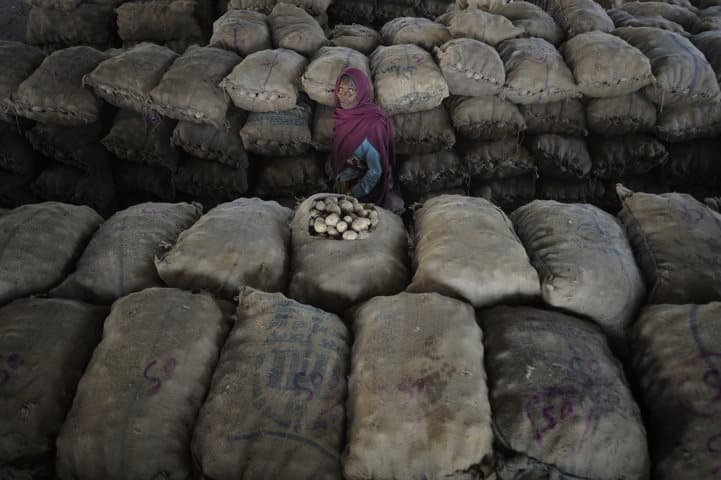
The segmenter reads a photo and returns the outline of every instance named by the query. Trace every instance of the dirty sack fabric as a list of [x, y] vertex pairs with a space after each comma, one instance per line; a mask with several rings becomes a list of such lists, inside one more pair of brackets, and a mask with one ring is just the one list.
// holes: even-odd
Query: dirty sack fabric
[[613, 22], [601, 5], [592, 0], [553, 0], [550, 13], [556, 22], [567, 34], [568, 39], [580, 34], [595, 31], [609, 33], [613, 31], [615, 27]]
[[666, 142], [672, 143], [689, 141], [704, 138], [712, 138], [721, 134], [721, 102], [715, 102], [689, 106], [683, 105], [673, 106], [665, 108], [658, 113], [655, 131], [656, 136]]
[[33, 148], [47, 157], [61, 163], [86, 171], [92, 168], [96, 163], [101, 162], [109, 155], [100, 141], [108, 132], [109, 127], [102, 120], [88, 125], [73, 127], [60, 126], [37, 123], [31, 128], [23, 132]]
[[409, 156], [402, 160], [398, 173], [398, 181], [403, 188], [416, 193], [425, 193], [458, 187], [465, 185], [468, 177], [467, 170], [459, 155], [455, 151], [450, 150], [427, 154], [418, 154]]
[[84, 171], [62, 164], [54, 164], [45, 169], [30, 185], [32, 191], [40, 199], [51, 201], [56, 201], [81, 205], [88, 205], [103, 216], [108, 216], [114, 211], [115, 203], [115, 187], [109, 160], [107, 156], [90, 170]]
[[590, 322], [560, 313], [525, 307], [500, 307], [480, 313], [480, 320], [485, 336], [484, 343], [490, 402], [493, 413], [493, 427], [497, 444], [497, 472], [499, 480], [554, 478], [577, 480], [648, 479], [650, 462], [647, 450], [646, 435], [639, 407], [635, 402], [619, 361], [614, 357], [601, 330]]
[[160, 43], [173, 40], [194, 39], [203, 39], [207, 40], [213, 15], [212, 8], [212, 3], [206, 0], [148, 0], [140, 2], [129, 1], [124, 3], [117, 8], [117, 17], [118, 35], [124, 41], [147, 41]]
[[527, 147], [536, 161], [539, 171], [542, 175], [557, 179], [577, 180], [586, 177], [592, 168], [592, 163], [585, 138], [579, 137], [573, 137], [565, 135], [544, 134], [530, 137], [526, 143]]
[[642, 175], [647, 173], [664, 163], [668, 157], [668, 153], [664, 145], [653, 137], [648, 135], [627, 135], [614, 137], [590, 137], [589, 142], [589, 149], [592, 160], [592, 175], [599, 178], [611, 180], [623, 177]]
[[178, 192], [186, 193], [196, 198], [213, 201], [216, 203], [231, 201], [243, 195], [248, 189], [248, 169], [247, 165], [235, 168], [216, 162], [185, 155], [179, 166], [174, 178], [175, 186]]
[[341, 312], [349, 307], [379, 295], [393, 295], [403, 290], [408, 283], [407, 254], [407, 235], [401, 218], [387, 210], [376, 206], [379, 217], [378, 225], [367, 237], [355, 240], [337, 240], [311, 235], [309, 228], [310, 210], [316, 202], [330, 196], [341, 199], [349, 197], [321, 193], [309, 197], [298, 206], [291, 224], [292, 236], [292, 259], [289, 286], [289, 296], [303, 303], [310, 304], [331, 312]]
[[257, 172], [255, 187], [255, 192], [258, 196], [275, 198], [305, 196], [328, 190], [328, 180], [325, 174], [321, 159], [312, 152], [305, 155], [264, 158], [260, 159], [256, 166]]
[[360, 70], [369, 78], [371, 77], [368, 57], [363, 54], [350, 48], [344, 47], [321, 47], [315, 54], [302, 75], [301, 80], [304, 92], [313, 100], [326, 106], [335, 107], [334, 93], [338, 77], [343, 70], [350, 67]]
[[187, 478], [191, 476], [192, 463], [190, 449], [193, 424], [207, 392], [215, 365], [229, 327], [229, 317], [210, 295], [192, 293], [175, 289], [153, 287], [127, 296], [115, 302], [105, 321], [102, 340], [94, 352], [86, 372], [80, 381], [72, 407], [58, 437], [57, 471], [60, 478], [101, 478], [114, 479], [167, 477], [172, 478]]
[[0, 124], [0, 169], [15, 175], [30, 178], [35, 177], [38, 162], [41, 158], [33, 149], [31, 145], [18, 131], [15, 125], [9, 125], [5, 126]]
[[39, 198], [46, 201], [54, 201], [68, 203], [74, 203], [73, 200], [78, 184], [83, 181], [83, 172], [75, 168], [59, 164], [54, 164], [44, 169], [35, 179], [30, 185], [31, 190]]
[[451, 39], [451, 35], [447, 27], [444, 25], [422, 17], [399, 17], [388, 22], [381, 28], [380, 33], [385, 45], [413, 44], [430, 51]]
[[588, 124], [588, 128], [591, 132], [599, 135], [608, 136], [647, 133], [653, 132], [657, 119], [656, 106], [639, 91], [632, 94], [618, 97], [590, 100], [586, 106], [586, 120]]
[[709, 197], [704, 199], [704, 203], [710, 208], [715, 211], [721, 213], [721, 197]]
[[491, 180], [477, 180], [471, 183], [471, 192], [472, 196], [486, 199], [499, 206], [506, 212], [511, 212], [517, 208], [530, 202], [536, 197], [536, 172], [533, 173], [514, 177]]
[[300, 7], [282, 2], [276, 5], [268, 17], [274, 47], [293, 50], [307, 57], [313, 56], [319, 48], [327, 43], [327, 39], [323, 30], [317, 20]]
[[695, 47], [705, 56], [715, 73], [717, 80], [721, 82], [721, 31], [717, 30], [700, 33], [690, 38]]
[[463, 97], [455, 96], [449, 98], [446, 102], [453, 126], [458, 132], [468, 139], [479, 140], [498, 140], [510, 137], [517, 137], [520, 132], [524, 130], [526, 126], [524, 118], [516, 105], [497, 96], [473, 97]]
[[369, 56], [382, 41], [379, 32], [367, 26], [353, 23], [349, 25], [340, 24], [333, 27], [329, 34], [329, 39], [330, 45], [334, 46], [351, 48]]
[[155, 262], [160, 277], [168, 285], [193, 291], [206, 290], [217, 293], [228, 299], [233, 299], [241, 286], [246, 285], [266, 291], [275, 292], [285, 290], [288, 266], [290, 233], [288, 226], [293, 211], [272, 201], [265, 201], [255, 198], [238, 198], [232, 202], [221, 204], [204, 215], [189, 229], [182, 232], [173, 248]]
[[1, 171], [0, 169], [0, 182], [3, 186], [3, 189], [0, 189], [0, 203], [3, 207], [12, 208], [23, 205], [35, 203], [41, 201], [33, 194], [29, 185], [32, 180], [32, 177], [21, 176]]
[[457, 38], [449, 41], [434, 49], [435, 58], [446, 80], [450, 94], [454, 95], [475, 96], [490, 96], [500, 94], [505, 82], [505, 74], [504, 65], [497, 51], [492, 47], [478, 40], [467, 38]]
[[430, 153], [452, 149], [456, 141], [456, 135], [445, 107], [442, 104], [432, 109], [419, 112], [393, 115], [392, 119], [396, 144], [396, 153], [403, 155]]
[[108, 304], [131, 293], [163, 284], [155, 269], [154, 258], [164, 252], [164, 245], [172, 245], [180, 233], [193, 225], [202, 213], [200, 206], [186, 203], [142, 203], [116, 213], [99, 228], [78, 261], [76, 269], [57, 287], [50, 292], [55, 297], [83, 299], [95, 303]]
[[704, 303], [721, 299], [721, 278], [719, 271], [721, 260], [718, 255], [721, 248], [721, 217], [688, 194], [670, 193], [659, 195], [632, 192], [619, 186], [618, 190], [624, 206], [618, 215], [625, 226], [637, 260], [649, 289], [648, 303], [656, 304], [665, 303], [675, 304]]
[[239, 132], [245, 121], [247, 115], [242, 111], [231, 108], [226, 116], [225, 127], [215, 128], [209, 125], [204, 125], [187, 122], [179, 122], [173, 132], [171, 140], [174, 145], [182, 149], [195, 157], [219, 162], [229, 167], [238, 169], [248, 167], [248, 159]]
[[682, 26], [663, 17], [658, 15], [652, 16], [640, 16], [634, 15], [620, 8], [615, 8], [607, 12], [609, 16], [614, 22], [616, 28], [627, 27], [646, 27], [657, 28], [670, 31], [686, 37], [690, 35]]
[[87, 206], [76, 206], [53, 202], [46, 202], [19, 207], [0, 219], [0, 238], [3, 239], [0, 248], [0, 305], [31, 294], [43, 293], [63, 280], [95, 231], [102, 222], [102, 217]]
[[3, 353], [2, 381], [3, 385], [3, 406], [5, 413], [0, 420], [0, 427], [3, 433], [0, 445], [0, 474], [3, 478], [47, 478], [53, 475], [55, 460], [55, 440], [72, 402], [76, 386], [101, 335], [103, 321], [107, 313], [107, 309], [71, 300], [30, 298], [18, 300], [0, 309], [0, 349]]
[[493, 13], [501, 15], [512, 21], [513, 25], [523, 30], [523, 37], [534, 37], [541, 38], [554, 45], [561, 43], [565, 36], [564, 30], [556, 23], [551, 15], [536, 5], [535, 4], [520, 0], [508, 3], [493, 9]]
[[115, 28], [115, 6], [108, 4], [97, 4], [82, 2], [73, 10], [48, 9], [35, 7], [30, 10], [26, 28], [26, 43], [39, 46], [52, 45], [60, 48], [79, 45], [92, 45], [101, 48], [110, 48], [113, 40]]
[[246, 10], [255, 11], [266, 15], [270, 13], [277, 2], [276, 0], [229, 0], [228, 5], [228, 10]]
[[240, 132], [240, 136], [247, 151], [266, 156], [286, 156], [301, 155], [310, 150], [312, 141], [311, 126], [313, 115], [311, 103], [305, 95], [301, 95], [296, 105], [288, 110], [268, 112], [250, 112], [246, 121]]
[[240, 10], [230, 9], [213, 22], [213, 33], [209, 42], [209, 46], [231, 50], [243, 57], [259, 51], [272, 48], [271, 36], [266, 14], [249, 10]]
[[321, 152], [329, 152], [332, 144], [334, 123], [333, 118], [335, 107], [327, 107], [323, 105], [316, 105], [313, 121], [312, 136], [312, 140], [311, 142], [314, 149]]
[[41, 50], [33, 46], [18, 42], [12, 41], [0, 41], [0, 64], [4, 65], [0, 74], [0, 121], [14, 123], [14, 110], [12, 107], [11, 97], [22, 83], [40, 66], [45, 56]]
[[119, 193], [140, 195], [144, 201], [154, 200], [152, 201], [171, 202], [175, 199], [175, 188], [173, 178], [173, 172], [163, 167], [152, 167], [145, 165], [130, 162], [118, 161], [114, 165], [114, 176], [117, 189]]
[[237, 318], [221, 353], [208, 395], [196, 423], [191, 449], [205, 478], [282, 478], [330, 480], [341, 478], [340, 457], [345, 419], [345, 406], [350, 350], [350, 333], [339, 317], [289, 299], [279, 293], [267, 293], [242, 286], [238, 299]]
[[693, 28], [698, 19], [698, 15], [691, 10], [665, 2], [649, 1], [635, 1], [633, 2], [626, 2], [619, 8], [637, 17], [662, 17], [669, 21], [679, 25], [688, 32], [693, 33]]
[[415, 272], [407, 292], [434, 292], [462, 299], [472, 304], [475, 308], [506, 302], [531, 301], [540, 297], [540, 285], [538, 275], [531, 265], [527, 254], [515, 233], [511, 222], [501, 209], [484, 199], [454, 195], [443, 195], [427, 201], [415, 215], [416, 223], [415, 237], [416, 245], [413, 261]]
[[586, 114], [583, 103], [577, 99], [568, 99], [557, 102], [545, 103], [541, 104], [519, 105], [518, 107], [525, 121], [526, 127], [525, 133], [530, 134], [540, 134], [551, 133], [574, 136], [584, 136], [588, 133], [587, 129]]
[[112, 130], [100, 141], [108, 150], [118, 157], [127, 161], [145, 164], [151, 166], [162, 166], [174, 172], [177, 168], [179, 154], [171, 143], [171, 136], [177, 122], [171, 119], [166, 119], [156, 114], [146, 115], [122, 109], [115, 117]]
[[566, 203], [587, 203], [603, 205], [607, 193], [603, 182], [599, 179], [591, 177], [584, 180], [563, 180], [551, 178], [545, 178], [541, 179], [539, 189], [539, 197], [543, 199], [553, 200]]
[[482, 141], [464, 142], [458, 150], [470, 176], [477, 179], [498, 179], [518, 176], [536, 172], [534, 159], [525, 147], [517, 142], [516, 138], [507, 138], [502, 140], [492, 141]]
[[344, 476], [350, 480], [416, 478], [442, 478], [456, 480], [471, 478], [488, 478], [492, 473], [492, 449], [491, 413], [487, 399], [486, 378], [483, 363], [482, 333], [475, 320], [473, 309], [463, 302], [434, 293], [414, 294], [404, 292], [392, 297], [376, 297], [352, 310], [354, 337], [350, 376], [348, 384], [348, 444], [344, 456]]
[[662, 167], [660, 173], [662, 177], [672, 185], [680, 185], [689, 184], [713, 186], [718, 186], [721, 181], [721, 162], [718, 162], [718, 154], [721, 148], [721, 142], [716, 138], [696, 140], [691, 142], [666, 144], [669, 155], [668, 159]]
[[446, 13], [437, 18], [436, 21], [447, 26], [452, 37], [457, 38], [470, 38], [478, 40], [494, 47], [505, 40], [521, 36], [525, 31], [521, 28], [516, 26], [506, 17], [478, 9], [467, 9], [465, 10], [457, 10]]

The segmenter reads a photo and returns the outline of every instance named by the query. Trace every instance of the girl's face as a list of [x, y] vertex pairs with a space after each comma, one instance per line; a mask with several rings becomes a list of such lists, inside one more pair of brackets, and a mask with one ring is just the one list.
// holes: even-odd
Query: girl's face
[[349, 109], [355, 107], [357, 103], [357, 92], [355, 84], [351, 78], [347, 77], [343, 77], [340, 82], [338, 90], [338, 96], [342, 109]]

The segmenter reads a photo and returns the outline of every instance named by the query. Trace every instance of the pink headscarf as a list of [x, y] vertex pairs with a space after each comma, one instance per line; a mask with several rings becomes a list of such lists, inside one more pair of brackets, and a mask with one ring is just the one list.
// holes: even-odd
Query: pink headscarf
[[[395, 136], [391, 119], [382, 109], [372, 102], [370, 79], [359, 69], [348, 67], [343, 70], [337, 79], [334, 92], [335, 110], [333, 117], [334, 123], [334, 129], [333, 140], [330, 153], [330, 160], [336, 175], [344, 168], [345, 162], [361, 144], [366, 138], [380, 154], [383, 171], [381, 179], [371, 193], [362, 200], [384, 206], [391, 187], [390, 170], [395, 167]], [[357, 103], [355, 107], [348, 109], [342, 109], [338, 95], [340, 80], [345, 76], [351, 78], [355, 84], [357, 95]]]

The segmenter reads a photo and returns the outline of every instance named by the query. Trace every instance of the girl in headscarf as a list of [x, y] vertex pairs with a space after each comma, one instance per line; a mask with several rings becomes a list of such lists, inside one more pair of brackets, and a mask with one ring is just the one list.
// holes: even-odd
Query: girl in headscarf
[[363, 72], [355, 68], [345, 68], [337, 79], [334, 94], [335, 103], [333, 140], [330, 155], [330, 160], [336, 182], [350, 186], [350, 194], [362, 201], [388, 207], [392, 183], [391, 172], [395, 165], [395, 137], [390, 117], [379, 107], [372, 102], [370, 80]]

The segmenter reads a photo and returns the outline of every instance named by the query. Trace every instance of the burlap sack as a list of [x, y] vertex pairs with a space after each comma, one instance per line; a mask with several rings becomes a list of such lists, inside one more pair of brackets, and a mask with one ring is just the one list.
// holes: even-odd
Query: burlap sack
[[580, 34], [568, 40], [564, 45], [561, 50], [569, 66], [573, 71], [576, 82], [581, 93], [588, 97], [599, 98], [615, 97], [630, 94], [652, 83], [654, 80], [649, 59], [636, 48], [630, 45], [620, 38], [600, 31], [594, 31]]
[[19, 206], [38, 202], [39, 200], [32, 192], [29, 186], [32, 178], [17, 175], [4, 172], [0, 169], [0, 183], [3, 187], [0, 191], [0, 203], [3, 207], [12, 208]]
[[459, 152], [471, 177], [483, 179], [496, 179], [512, 177], [528, 174], [536, 170], [533, 158], [525, 147], [514, 138], [508, 138], [495, 141], [482, 141], [464, 142], [460, 147]]
[[656, 122], [656, 106], [642, 94], [637, 92], [626, 96], [602, 99], [593, 99], [586, 105], [586, 116], [589, 130], [595, 134], [607, 136], [646, 133], [653, 132]]
[[271, 12], [276, 3], [276, 0], [230, 0], [228, 6], [228, 10], [249, 10], [258, 12], [266, 15]]
[[609, 33], [613, 31], [615, 27], [613, 22], [607, 14], [602, 6], [592, 0], [553, 0], [550, 12], [551, 15], [559, 26], [566, 32], [568, 37], [571, 38], [579, 34], [596, 31]]
[[21, 299], [0, 309], [0, 349], [3, 353], [1, 374], [3, 389], [3, 407], [5, 412], [0, 421], [3, 434], [0, 440], [0, 475], [4, 478], [49, 478], [53, 476], [55, 455], [55, 440], [67, 412], [71, 407], [74, 391], [95, 346], [99, 341], [106, 309], [68, 300], [44, 299]]
[[117, 107], [147, 114], [152, 113], [153, 108], [150, 97], [151, 90], [156, 87], [165, 73], [178, 56], [175, 52], [165, 47], [149, 43], [142, 43], [137, 46], [112, 57], [104, 61], [89, 74], [83, 77], [83, 84], [92, 87], [96, 95]]
[[450, 94], [454, 95], [475, 96], [488, 96], [500, 94], [505, 82], [505, 72], [503, 62], [494, 48], [475, 39], [461, 38], [451, 40], [433, 50], [439, 66], [446, 80]]
[[463, 186], [467, 183], [467, 170], [456, 151], [442, 151], [436, 153], [411, 155], [403, 159], [398, 172], [398, 178], [400, 185], [405, 189], [417, 193], [428, 193], [433, 191], [442, 190]]
[[99, 161], [103, 161], [109, 155], [100, 141], [108, 132], [109, 127], [100, 121], [88, 125], [73, 127], [58, 126], [36, 123], [32, 128], [25, 130], [24, 134], [35, 149], [47, 157], [61, 163], [86, 171]]
[[57, 471], [61, 478], [100, 478], [115, 479], [164, 477], [169, 478], [186, 478], [190, 476], [192, 463], [189, 450], [193, 424], [208, 389], [212, 373], [229, 326], [228, 317], [209, 294], [198, 294], [167, 288], [149, 288], [116, 301], [105, 323], [102, 340], [94, 352], [86, 373], [81, 380], [71, 409], [58, 437]]
[[523, 29], [523, 37], [536, 37], [541, 38], [554, 45], [558, 44], [563, 40], [565, 33], [556, 23], [549, 13], [534, 4], [520, 0], [508, 3], [493, 10], [494, 13], [504, 16], [512, 22], [514, 26]]
[[[366, 25], [373, 24], [376, 20], [374, 14], [375, 0], [358, 0], [353, 2], [334, 2], [329, 6], [328, 13], [332, 17], [338, 22], [344, 24], [354, 24], [358, 23]], [[363, 53], [369, 54], [373, 51], [371, 50]]]
[[451, 34], [446, 26], [425, 18], [417, 17], [399, 17], [390, 21], [383, 26], [380, 31], [383, 41], [385, 45], [413, 44], [425, 49], [430, 50], [445, 43], [451, 39]]
[[77, 184], [83, 180], [83, 172], [75, 168], [58, 164], [54, 164], [43, 170], [30, 185], [32, 191], [40, 200], [68, 203], [74, 203], [73, 200]]
[[650, 135], [627, 135], [615, 137], [590, 137], [589, 142], [589, 149], [593, 164], [591, 172], [596, 177], [610, 180], [621, 177], [642, 175], [663, 164], [668, 157], [668, 153], [664, 145]]
[[102, 221], [101, 217], [89, 207], [68, 205], [54, 202], [47, 202], [19, 207], [0, 219], [0, 238], [5, 239], [0, 249], [0, 304], [4, 304], [14, 299], [37, 293], [43, 293], [61, 281], [72, 267], [75, 260], [80, 254]]
[[686, 37], [691, 35], [684, 30], [682, 26], [658, 15], [654, 16], [636, 16], [620, 8], [616, 8], [607, 12], [617, 28], [626, 27], [648, 27], [657, 28], [670, 31]]
[[37, 8], [55, 9], [62, 10], [72, 10], [78, 7], [82, 0], [31, 0], [26, 3], [30, 5], [29, 6]]
[[207, 40], [209, 32], [212, 12], [211, 3], [207, 0], [152, 0], [139, 2], [129, 1], [117, 7], [117, 18], [118, 34], [123, 41], [142, 41], [163, 42], [171, 40], [194, 38]]
[[471, 183], [471, 194], [475, 197], [484, 198], [489, 201], [500, 207], [506, 212], [510, 212], [536, 198], [536, 173], [515, 177], [493, 180], [477, 180]]
[[526, 145], [534, 158], [541, 174], [552, 178], [572, 180], [582, 179], [589, 174], [592, 164], [585, 139], [579, 137], [551, 134], [545, 134], [529, 137]]
[[77, 45], [91, 45], [99, 47], [110, 47], [114, 37], [115, 25], [115, 7], [111, 5], [101, 5], [82, 2], [71, 10], [32, 8], [27, 22], [26, 41], [34, 45], [50, 45], [65, 47]]
[[190, 46], [185, 53], [172, 64], [159, 83], [150, 93], [154, 108], [164, 116], [193, 123], [209, 124], [217, 128], [223, 127], [230, 100], [218, 84], [240, 62], [240, 57], [233, 52], [212, 47]]
[[85, 74], [89, 73], [102, 61], [110, 57], [109, 55], [89, 47], [77, 46], [54, 52], [43, 60], [42, 64], [26, 79], [21, 83], [11, 100], [16, 114], [44, 123], [71, 126], [87, 124], [97, 121], [102, 101], [94, 96], [91, 90], [83, 88], [82, 79]]
[[702, 10], [697, 10], [698, 16], [698, 20], [694, 24], [691, 29], [693, 33], [697, 34], [709, 31], [717, 31], [721, 29], [721, 11], [716, 7]]
[[0, 63], [4, 66], [0, 74], [0, 121], [14, 123], [14, 112], [10, 98], [15, 92], [24, 80], [28, 78], [41, 64], [44, 58], [43, 52], [35, 47], [18, 42], [10, 41], [0, 41]]
[[287, 3], [280, 2], [273, 9], [268, 18], [273, 40], [274, 47], [290, 49], [308, 57], [313, 56], [319, 48], [327, 43], [325, 33], [317, 21], [303, 9]]
[[18, 131], [14, 125], [7, 126], [0, 124], [0, 169], [13, 174], [25, 177], [32, 177], [36, 174], [37, 163], [40, 158], [33, 149], [31, 145]]
[[624, 204], [619, 216], [625, 226], [637, 260], [650, 291], [648, 303], [672, 303], [676, 304], [693, 303], [704, 303], [721, 299], [721, 281], [718, 252], [721, 248], [721, 218], [701, 203], [686, 194], [670, 193], [659, 195], [631, 192], [619, 185], [618, 192]]
[[307, 60], [301, 55], [291, 50], [283, 49], [259, 51], [248, 56], [240, 63], [221, 81], [220, 85], [238, 108], [253, 112], [270, 112], [290, 109], [296, 104], [300, 87], [300, 79], [307, 65]]
[[400, 155], [430, 153], [452, 149], [456, 141], [456, 136], [445, 107], [441, 103], [438, 107], [428, 110], [414, 113], [398, 114], [392, 117], [395, 135], [396, 151]]
[[484, 199], [452, 195], [445, 195], [427, 201], [415, 215], [416, 225], [415, 235], [416, 243], [414, 262], [415, 272], [411, 283], [406, 290], [410, 292], [435, 292], [463, 299], [477, 308], [504, 302], [531, 301], [540, 296], [540, 287], [537, 273], [531, 266], [527, 255], [514, 231], [511, 223], [502, 210]]
[[558, 179], [550, 177], [544, 177], [541, 181], [538, 190], [539, 194], [539, 198], [567, 203], [590, 203], [596, 205], [603, 205], [606, 200], [606, 192], [605, 187], [601, 180], [592, 177], [582, 180]]
[[721, 213], [721, 197], [710, 197], [704, 199], [704, 203], [710, 208], [715, 211]]
[[[327, 25], [327, 10], [333, 0], [289, 0], [287, 3], [300, 7], [317, 19], [321, 18], [325, 16], [325, 22]], [[323, 26], [323, 22], [319, 21]]]
[[508, 3], [508, 0], [455, 0], [454, 5], [455, 9], [479, 9], [483, 10], [492, 11], [497, 9]]
[[242, 56], [246, 56], [259, 51], [272, 48], [271, 35], [266, 16], [261, 13], [249, 10], [229, 10], [213, 22], [213, 33], [209, 43], [209, 46], [231, 50]]
[[44, 170], [30, 185], [32, 192], [41, 200], [69, 203], [77, 205], [87, 205], [104, 216], [109, 216], [113, 211], [115, 204], [115, 186], [111, 171], [106, 157], [104, 167], [94, 167], [94, 171], [84, 172], [73, 167], [60, 164], [54, 164]]
[[0, 208], [0, 217], [5, 215], [9, 213], [10, 213], [11, 210], [10, 209]]
[[690, 10], [679, 6], [664, 2], [656, 1], [636, 1], [624, 3], [620, 8], [638, 17], [654, 17], [659, 16], [677, 24], [684, 28], [688, 32], [693, 32], [693, 27], [698, 19], [697, 15]]
[[[675, 33], [651, 28], [633, 28], [625, 27], [617, 29], [614, 33], [642, 51], [650, 60], [656, 82], [644, 88], [643, 91], [652, 102], [660, 106], [678, 103], [687, 105], [717, 101], [721, 95], [714, 71], [701, 52], [687, 39]], [[647, 2], [640, 5], [649, 5], [655, 2]]]
[[505, 66], [506, 78], [503, 94], [508, 100], [518, 104], [530, 104], [554, 102], [572, 98], [579, 98], [581, 94], [575, 83], [573, 75], [564, 62], [563, 58], [553, 45], [540, 38], [523, 38], [508, 40], [502, 43], [498, 49]]
[[288, 223], [292, 215], [292, 211], [273, 202], [268, 202], [257, 199], [239, 198], [235, 201], [220, 205], [208, 212], [189, 229], [181, 233], [173, 249], [155, 261], [159, 276], [169, 285], [188, 290], [210, 290], [230, 299], [236, 296], [240, 287], [244, 285], [272, 292], [285, 290], [289, 258], [288, 244], [290, 237]]
[[248, 169], [248, 159], [240, 137], [239, 132], [246, 119], [245, 112], [231, 108], [226, 116], [225, 127], [215, 128], [209, 125], [203, 125], [186, 122], [179, 122], [173, 132], [171, 140], [173, 144], [196, 157], [219, 162], [229, 167], [237, 169]]
[[407, 254], [407, 236], [400, 217], [380, 207], [374, 207], [379, 214], [379, 222], [375, 230], [365, 238], [352, 241], [328, 239], [310, 234], [309, 225], [309, 214], [314, 203], [329, 196], [328, 194], [317, 194], [308, 198], [298, 206], [291, 224], [293, 253], [289, 286], [289, 296], [301, 302], [316, 306], [328, 311], [338, 312], [378, 295], [391, 295], [402, 291], [408, 283]]
[[[191, 45], [204, 46], [208, 43], [204, 39], [198, 38], [188, 38], [184, 39], [178, 39], [156, 42], [160, 45], [168, 48], [181, 56]], [[144, 42], [142, 41], [125, 41], [121, 44], [123, 49], [127, 49], [132, 48]]]
[[557, 102], [545, 103], [541, 104], [519, 105], [518, 107], [525, 121], [526, 128], [525, 133], [534, 135], [538, 134], [551, 133], [574, 136], [583, 136], [587, 135], [586, 115], [583, 104], [577, 99], [567, 99]]
[[251, 152], [266, 156], [285, 156], [300, 155], [305, 153], [311, 148], [311, 124], [313, 116], [312, 108], [306, 96], [299, 96], [297, 105], [287, 110], [263, 113], [251, 112], [240, 133], [245, 149]]
[[517, 27], [508, 19], [503, 16], [494, 14], [478, 9], [469, 9], [465, 10], [457, 10], [442, 15], [435, 20], [447, 26], [449, 31], [452, 36], [458, 38], [472, 38], [483, 42], [489, 45], [494, 46], [505, 40], [521, 36], [525, 31], [521, 28]]
[[645, 308], [632, 332], [634, 357], [633, 366], [641, 387], [648, 417], [650, 451], [655, 461], [653, 467], [653, 479], [668, 480], [680, 478], [712, 478], [719, 469], [719, 459], [716, 449], [718, 443], [720, 414], [717, 400], [718, 386], [715, 380], [718, 376], [719, 343], [721, 336], [718, 320], [721, 316], [721, 304], [716, 302], [705, 305], [656, 305]]
[[336, 82], [342, 70], [347, 67], [352, 67], [360, 70], [370, 78], [370, 68], [368, 58], [359, 52], [347, 47], [322, 47], [317, 52], [303, 74], [301, 80], [304, 92], [313, 100], [321, 104], [335, 108], [334, 93]]
[[684, 185], [698, 185], [717, 186], [721, 184], [721, 164], [718, 160], [718, 156], [721, 149], [721, 142], [717, 139], [702, 139], [684, 143], [667, 144], [667, 149], [669, 154], [667, 162], [663, 165], [660, 172], [663, 179], [676, 186]]
[[564, 314], [525, 307], [516, 308], [501, 307], [481, 313], [481, 325], [485, 333], [485, 359], [498, 459], [496, 471], [500, 480], [552, 478], [606, 480], [619, 479], [648, 480], [650, 462], [647, 451], [646, 434], [640, 411], [627, 384], [621, 363], [614, 358], [601, 331], [593, 324]]
[[396, 45], [386, 47], [382, 46], [377, 48], [371, 56], [371, 68], [377, 103], [390, 115], [401, 113], [412, 113], [431, 109], [440, 105], [443, 99], [449, 95], [448, 86], [440, 70], [429, 53], [415, 45]]
[[626, 350], [626, 329], [635, 318], [636, 313], [645, 300], [646, 290], [623, 227], [615, 217], [591, 205], [579, 204], [564, 204], [553, 201], [536, 200], [518, 209], [510, 216], [518, 235], [528, 252], [533, 265], [539, 273], [543, 301], [549, 305], [592, 320], [598, 324], [610, 339], [612, 345], [619, 353]]
[[368, 479], [435, 478], [460, 479], [490, 477], [492, 470], [492, 433], [483, 362], [482, 333], [475, 321], [473, 309], [465, 303], [436, 294], [417, 294], [401, 293], [393, 297], [377, 297], [355, 308], [352, 313], [355, 340], [352, 353], [348, 408], [348, 444], [344, 457], [344, 476], [350, 480]]
[[717, 81], [721, 81], [721, 31], [707, 31], [691, 37], [691, 40], [696, 48], [703, 54], [716, 74]]
[[376, 1], [374, 4], [372, 25], [382, 25], [396, 18], [405, 17], [412, 17], [416, 16], [416, 9], [414, 6], [400, 3], [383, 1]]
[[174, 178], [175, 186], [178, 192], [186, 193], [196, 198], [213, 201], [216, 203], [231, 201], [243, 195], [248, 189], [248, 164], [235, 168], [217, 162], [201, 159], [186, 155], [181, 162]]
[[255, 193], [261, 197], [274, 198], [306, 196], [328, 190], [328, 181], [326, 177], [321, 159], [312, 152], [302, 156], [267, 158], [262, 159], [256, 164], [257, 173], [255, 187]]
[[207, 399], [200, 412], [191, 447], [204, 479], [254, 477], [332, 480], [341, 478], [340, 456], [345, 419], [346, 378], [348, 374], [350, 333], [337, 316], [286, 298], [280, 293], [268, 294], [243, 286], [240, 291], [236, 322], [223, 348]]
[[445, 0], [421, 0], [419, 5], [416, 9], [419, 15], [424, 17], [433, 19], [445, 13], [449, 7], [450, 3]]
[[498, 140], [510, 137], [515, 137], [526, 128], [525, 121], [517, 106], [497, 96], [477, 97], [461, 97], [453, 96], [446, 101], [453, 126], [457, 131], [467, 138], [477, 140]]
[[330, 45], [334, 46], [351, 48], [360, 52], [366, 55], [370, 55], [381, 42], [381, 38], [379, 32], [369, 27], [354, 23], [350, 25], [337, 25], [330, 31], [329, 38]]
[[157, 201], [170, 202], [175, 199], [175, 188], [173, 178], [173, 172], [163, 167], [152, 167], [135, 163], [118, 161], [115, 165], [114, 175], [118, 192], [125, 194], [140, 194], [144, 201], [152, 200]]
[[655, 132], [656, 136], [667, 142], [683, 142], [701, 138], [709, 138], [718, 136], [721, 132], [721, 103], [716, 102], [690, 106], [681, 105], [665, 108], [659, 112]]
[[336, 107], [327, 107], [323, 105], [317, 105], [314, 114], [312, 134], [312, 140], [311, 142], [314, 149], [323, 152], [329, 152], [332, 144], [334, 124], [333, 115]]
[[77, 298], [97, 303], [108, 304], [131, 293], [155, 286], [163, 285], [157, 273], [153, 259], [163, 252], [163, 245], [173, 244], [181, 232], [189, 228], [200, 216], [202, 212], [199, 206], [185, 203], [172, 204], [166, 203], [143, 203], [119, 212], [114, 215], [98, 229], [79, 260], [75, 271], [66, 278], [64, 282], [50, 292], [54, 297]]
[[101, 141], [106, 148], [118, 157], [133, 162], [146, 164], [150, 166], [161, 166], [173, 171], [177, 169], [179, 154], [171, 143], [171, 136], [177, 123], [173, 120], [163, 118], [156, 114], [146, 115], [122, 109], [116, 116], [111, 130]]

